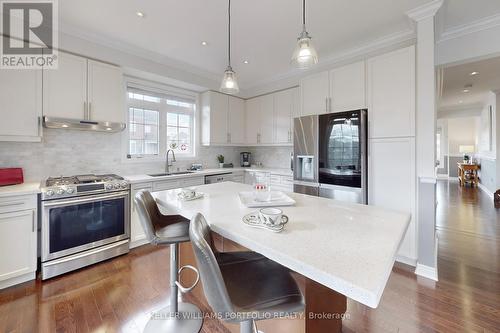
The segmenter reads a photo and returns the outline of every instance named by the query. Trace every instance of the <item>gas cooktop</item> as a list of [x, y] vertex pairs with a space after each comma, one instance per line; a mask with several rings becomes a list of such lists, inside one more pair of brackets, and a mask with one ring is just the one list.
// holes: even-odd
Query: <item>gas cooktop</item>
[[68, 176], [54, 177], [49, 177], [46, 181], [42, 183], [42, 200], [56, 199], [84, 195], [127, 190], [129, 189], [129, 184], [124, 178], [114, 174], [95, 175], [93, 174], [87, 174], [83, 175]]

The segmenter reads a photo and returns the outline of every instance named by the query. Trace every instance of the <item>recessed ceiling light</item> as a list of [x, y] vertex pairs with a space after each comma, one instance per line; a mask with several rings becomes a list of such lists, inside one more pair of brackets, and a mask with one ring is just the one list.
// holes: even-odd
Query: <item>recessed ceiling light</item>
[[470, 90], [468, 89], [464, 89], [463, 92], [466, 93], [470, 92]]
[[248, 60], [244, 60], [243, 63], [245, 64], [249, 64], [249, 61]]
[[201, 44], [202, 46], [206, 46], [209, 44], [205, 41], [202, 41]]
[[145, 14], [143, 12], [139, 11], [135, 13], [137, 14], [136, 15], [139, 17], [144, 18], [145, 16]]
[[462, 104], [463, 102], [463, 100], [459, 100], [459, 103]]
[[474, 76], [480, 73], [476, 71], [474, 71], [470, 73], [470, 76]]

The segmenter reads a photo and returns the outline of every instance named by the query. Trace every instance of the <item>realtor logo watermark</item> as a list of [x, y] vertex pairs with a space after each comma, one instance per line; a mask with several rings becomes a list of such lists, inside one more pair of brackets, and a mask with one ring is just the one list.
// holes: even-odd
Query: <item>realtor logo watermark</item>
[[0, 1], [1, 14], [1, 32], [0, 69], [56, 69], [58, 57], [57, 52], [58, 45], [57, 24], [58, 13], [57, 0], [17, 0], [5, 1]]

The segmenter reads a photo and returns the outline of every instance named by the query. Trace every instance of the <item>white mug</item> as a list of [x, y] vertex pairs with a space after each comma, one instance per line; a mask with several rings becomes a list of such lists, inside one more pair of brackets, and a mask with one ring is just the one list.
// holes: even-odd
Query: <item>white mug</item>
[[193, 198], [196, 194], [196, 189], [194, 188], [184, 188], [180, 190], [183, 197], [188, 199]]
[[283, 218], [285, 218], [287, 222], [289, 218], [284, 215], [282, 210], [278, 208], [261, 208], [259, 212], [260, 217], [263, 222], [266, 223], [273, 225], [279, 225], [285, 223]]

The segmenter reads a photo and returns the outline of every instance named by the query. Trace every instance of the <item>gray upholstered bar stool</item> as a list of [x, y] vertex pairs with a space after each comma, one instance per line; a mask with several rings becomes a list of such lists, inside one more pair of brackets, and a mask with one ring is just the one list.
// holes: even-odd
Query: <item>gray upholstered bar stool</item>
[[201, 214], [197, 214], [191, 221], [189, 228], [189, 232], [205, 295], [212, 309], [226, 322], [240, 323], [240, 333], [249, 333], [256, 332], [255, 320], [284, 317], [302, 311], [304, 307], [303, 297], [297, 284], [291, 275], [288, 269], [259, 254], [252, 252], [218, 252], [213, 245], [210, 229], [205, 219]]
[[177, 281], [179, 273], [184, 269], [193, 269], [198, 275], [198, 271], [193, 266], [184, 266], [179, 271], [178, 264], [178, 255], [179, 243], [190, 241], [189, 234], [189, 220], [179, 215], [163, 215], [160, 211], [155, 201], [150, 192], [144, 190], [137, 193], [134, 198], [140, 221], [150, 243], [154, 245], [170, 245], [170, 284], [171, 290], [170, 305], [162, 309], [154, 314], [145, 327], [144, 332], [153, 333], [196, 333], [200, 331], [202, 326], [203, 320], [202, 313], [199, 308], [192, 304], [182, 302], [178, 304], [178, 288], [184, 293], [188, 292], [194, 288], [198, 281], [199, 275], [195, 283], [191, 287], [185, 288]]

